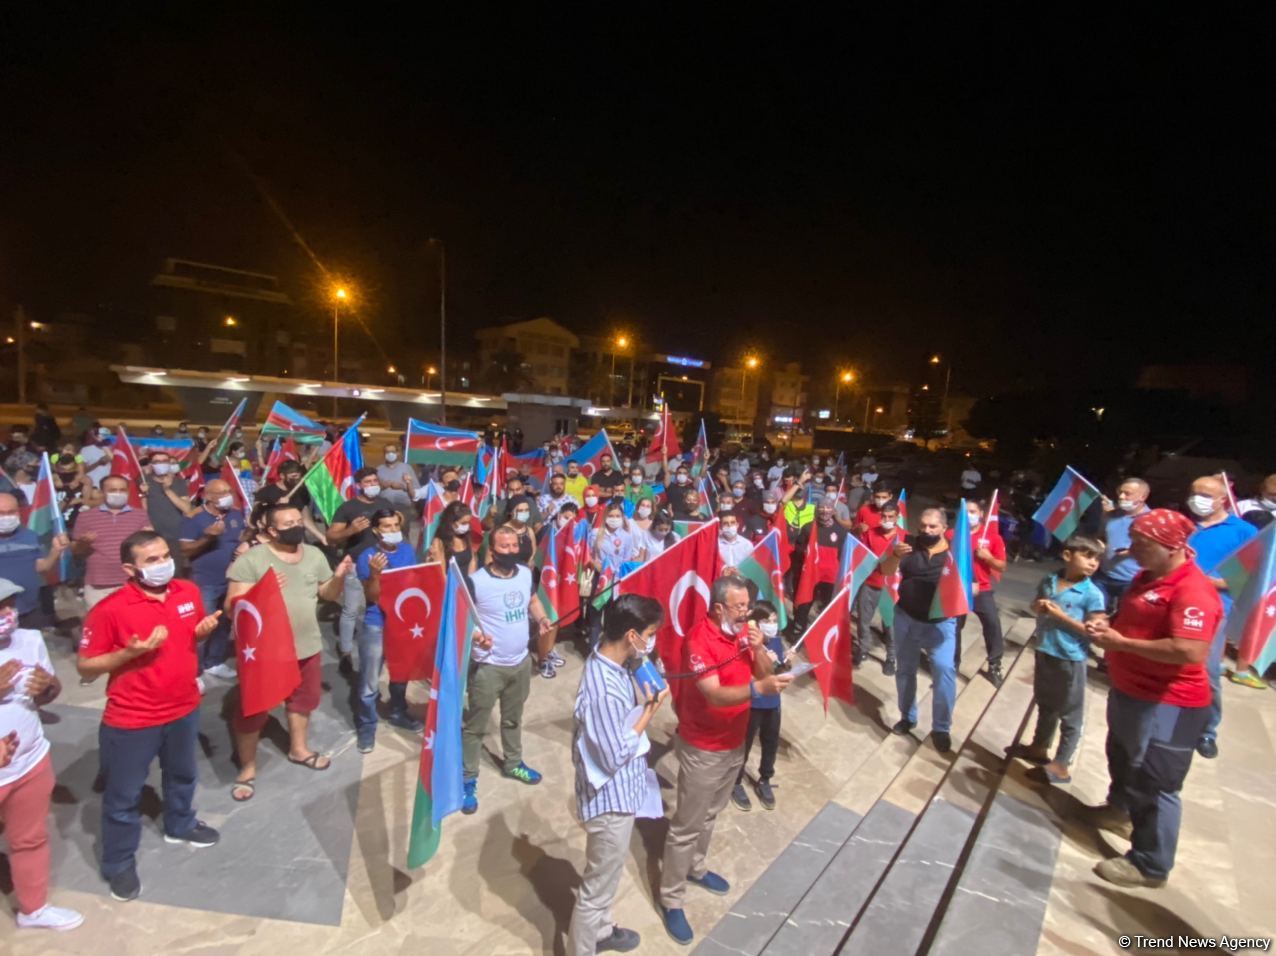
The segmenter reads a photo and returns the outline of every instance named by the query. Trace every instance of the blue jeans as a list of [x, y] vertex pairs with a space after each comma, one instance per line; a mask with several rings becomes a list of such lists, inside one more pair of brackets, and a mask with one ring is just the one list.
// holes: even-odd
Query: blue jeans
[[1106, 750], [1110, 780], [1108, 803], [1128, 810], [1133, 824], [1132, 848], [1126, 856], [1144, 875], [1163, 880], [1173, 867], [1181, 819], [1181, 804], [1179, 793], [1191, 764], [1193, 752], [1209, 713], [1209, 707], [1184, 708], [1161, 702], [1137, 700], [1113, 688], [1109, 693], [1107, 709], [1108, 730]]
[[917, 720], [916, 693], [921, 649], [928, 651], [934, 687], [932, 704], [933, 710], [932, 730], [945, 733], [950, 731], [956, 692], [955, 648], [956, 642], [956, 622], [953, 617], [933, 623], [915, 620], [897, 606], [894, 629], [894, 637], [897, 662], [896, 684], [899, 708], [905, 719], [914, 724]]
[[1222, 666], [1225, 644], [1226, 616], [1219, 623], [1217, 632], [1212, 640], [1206, 665], [1213, 698], [1209, 707], [1209, 714], [1201, 734], [1202, 738], [1215, 739], [1222, 716], [1222, 699], [1221, 684]]
[[127, 730], [101, 724], [99, 730], [100, 766], [105, 782], [102, 812], [101, 873], [107, 879], [133, 868], [141, 830], [139, 804], [151, 763], [158, 755], [162, 773], [164, 831], [171, 836], [183, 836], [197, 824], [192, 803], [197, 781], [196, 755], [199, 712], [197, 708], [186, 716], [159, 726]]
[[357, 636], [361, 630], [366, 607], [366, 601], [363, 583], [352, 570], [345, 576], [341, 611], [338, 627], [338, 648], [341, 655], [349, 655], [353, 650]]
[[[199, 661], [200, 671], [224, 663], [228, 656], [230, 643], [230, 619], [224, 612], [214, 630], [199, 646]], [[199, 585], [205, 615], [211, 615], [215, 610], [221, 609], [227, 593], [228, 585], [224, 582], [218, 585]]]
[[[383, 647], [383, 627], [365, 622], [358, 640], [359, 662], [359, 675], [358, 696], [355, 711], [356, 732], [374, 731], [378, 722], [377, 705], [379, 701], [379, 680], [384, 660]], [[389, 684], [391, 712], [396, 715], [406, 714], [406, 682], [393, 682]]]

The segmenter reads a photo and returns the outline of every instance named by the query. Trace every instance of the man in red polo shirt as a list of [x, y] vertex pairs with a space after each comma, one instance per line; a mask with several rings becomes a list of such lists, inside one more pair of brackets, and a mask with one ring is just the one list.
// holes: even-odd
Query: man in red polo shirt
[[881, 526], [883, 509], [894, 500], [890, 491], [884, 488], [878, 488], [873, 491], [871, 499], [860, 507], [856, 514], [854, 529], [856, 533], [861, 535], [869, 529]]
[[[966, 503], [970, 532], [973, 557], [974, 588], [973, 613], [979, 619], [984, 639], [989, 680], [999, 688], [1004, 680], [1002, 665], [1004, 650], [1004, 638], [994, 589], [1007, 565], [1005, 544], [999, 533], [984, 525], [984, 510], [980, 503], [969, 499]], [[955, 664], [959, 670], [961, 662], [962, 634], [968, 615], [962, 615], [957, 618], [957, 634]], [[953, 532], [950, 528], [948, 535], [950, 540]]]
[[663, 858], [660, 899], [667, 931], [676, 942], [687, 944], [694, 937], [682, 907], [687, 881], [717, 894], [726, 894], [730, 885], [723, 877], [707, 869], [706, 859], [716, 818], [725, 806], [743, 763], [753, 689], [762, 694], [778, 694], [793, 680], [790, 675], [773, 675], [772, 661], [764, 649], [764, 638], [756, 623], [747, 621], [750, 608], [748, 585], [743, 577], [732, 574], [718, 578], [713, 584], [709, 614], [686, 635], [682, 672], [694, 673], [696, 690], [683, 693], [678, 709], [679, 724], [674, 748], [679, 762], [676, 809], [671, 820]]
[[174, 579], [175, 564], [166, 540], [152, 529], [132, 533], [120, 546], [120, 560], [129, 582], [96, 605], [85, 620], [77, 670], [88, 681], [108, 673], [107, 703], [99, 730], [100, 767], [104, 778], [101, 872], [110, 885], [112, 897], [124, 902], [141, 894], [134, 858], [141, 834], [139, 800], [152, 762], [158, 755], [163, 775], [164, 841], [206, 848], [218, 842], [218, 832], [196, 819], [192, 803], [197, 777], [198, 690], [196, 644], [215, 629], [221, 611], [205, 616], [198, 587], [189, 581]]
[[[872, 640], [871, 622], [879, 606], [886, 581], [879, 564], [865, 581], [855, 599], [856, 626], [852, 646], [852, 664], [857, 667], [862, 664]], [[888, 501], [880, 510], [880, 520], [878, 525], [869, 527], [859, 539], [880, 560], [898, 540], [903, 540], [903, 536], [898, 530], [898, 505]], [[883, 621], [882, 630], [882, 640], [885, 651], [883, 674], [890, 677], [896, 673], [897, 664], [894, 652], [891, 627]]]
[[1173, 865], [1181, 819], [1180, 790], [1190, 767], [1194, 749], [1210, 712], [1212, 693], [1205, 661], [1224, 610], [1216, 588], [1196, 564], [1188, 540], [1196, 526], [1183, 515], [1163, 508], [1141, 513], [1131, 525], [1130, 553], [1142, 569], [1124, 595], [1114, 621], [1089, 620], [1085, 627], [1093, 643], [1107, 652], [1109, 680], [1107, 751], [1110, 781], [1107, 803], [1093, 810], [1095, 824], [1119, 831], [1132, 822], [1132, 848], [1125, 856], [1103, 861], [1094, 868], [1099, 877], [1121, 886], [1162, 887]]

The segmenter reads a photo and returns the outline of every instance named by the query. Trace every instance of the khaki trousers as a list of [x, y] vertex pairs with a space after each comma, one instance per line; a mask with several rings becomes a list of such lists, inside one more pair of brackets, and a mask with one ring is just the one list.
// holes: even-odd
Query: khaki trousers
[[676, 808], [670, 823], [663, 859], [659, 901], [667, 909], [682, 908], [687, 876], [702, 877], [707, 870], [706, 859], [716, 817], [725, 808], [745, 758], [743, 745], [731, 751], [706, 751], [692, 746], [676, 735], [675, 750], [679, 765]]
[[634, 814], [607, 813], [596, 816], [583, 824], [587, 836], [585, 868], [569, 931], [568, 952], [574, 956], [595, 956], [597, 944], [611, 935], [613, 924], [610, 911], [629, 851], [629, 844], [635, 821]]
[[98, 603], [118, 590], [120, 586], [101, 588], [94, 587], [86, 583], [83, 589], [83, 595], [86, 606], [86, 610], [90, 610]]

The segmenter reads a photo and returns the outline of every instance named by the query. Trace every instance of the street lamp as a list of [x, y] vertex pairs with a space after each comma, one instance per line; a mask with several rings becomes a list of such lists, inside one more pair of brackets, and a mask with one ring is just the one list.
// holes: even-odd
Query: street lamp
[[[946, 359], [945, 364], [946, 368], [944, 390], [941, 405], [942, 410], [945, 412], [947, 429], [951, 434], [951, 412], [948, 402], [951, 377], [952, 365], [951, 359]], [[938, 354], [933, 354], [929, 360], [931, 365], [939, 365], [942, 357]]]
[[848, 385], [854, 381], [854, 373], [849, 370], [841, 372], [836, 383], [835, 397], [834, 422], [840, 422], [840, 389], [842, 385], [847, 384]]
[[224, 326], [229, 328], [234, 327], [238, 324], [236, 319], [232, 316], [227, 315], [224, 319]]
[[431, 237], [427, 244], [437, 246], [439, 251], [440, 299], [439, 311], [440, 318], [440, 424], [446, 424], [446, 291], [446, 249], [442, 240]]
[[741, 374], [740, 414], [747, 424], [747, 420], [745, 410], [747, 373], [751, 370], [755, 370], [760, 366], [760, 361], [758, 357], [754, 355], [750, 355], [745, 358]]
[[426, 380], [426, 384], [427, 390], [430, 386], [433, 375], [437, 374], [437, 369], [433, 366], [429, 366], [426, 370], [427, 377]]
[[[347, 292], [344, 287], [338, 286], [333, 291], [333, 306], [334, 310], [333, 323], [333, 379], [334, 383], [340, 380], [339, 363], [339, 310], [341, 305], [347, 298]], [[333, 415], [337, 415], [338, 405], [338, 397], [334, 394], [332, 402]]]
[[[613, 340], [611, 352], [611, 369], [609, 378], [608, 405], [615, 405], [615, 370], [616, 348], [623, 349], [628, 348], [629, 340], [625, 334], [620, 334]], [[631, 378], [630, 390], [632, 396], [632, 373]]]

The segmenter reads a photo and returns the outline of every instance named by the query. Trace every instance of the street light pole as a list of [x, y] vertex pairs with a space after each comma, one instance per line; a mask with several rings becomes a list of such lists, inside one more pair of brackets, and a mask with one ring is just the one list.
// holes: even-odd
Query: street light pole
[[439, 310], [440, 314], [440, 423], [445, 425], [447, 421], [446, 405], [447, 401], [446, 376], [446, 286], [447, 282], [445, 245], [441, 240], [432, 237], [427, 241], [439, 248], [440, 300]]
[[[339, 382], [340, 378], [339, 367], [339, 306], [346, 296], [344, 288], [338, 287], [334, 292], [333, 344], [333, 383]], [[335, 418], [338, 412], [338, 395], [334, 392], [332, 403], [332, 413]]]

